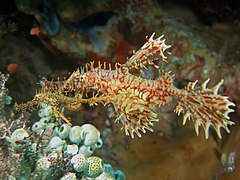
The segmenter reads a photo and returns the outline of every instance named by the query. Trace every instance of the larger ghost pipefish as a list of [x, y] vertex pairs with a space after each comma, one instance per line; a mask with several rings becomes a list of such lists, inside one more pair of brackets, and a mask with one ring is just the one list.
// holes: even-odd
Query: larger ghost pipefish
[[[147, 129], [152, 131], [153, 123], [159, 121], [156, 112], [154, 111], [155, 107], [160, 107], [168, 103], [171, 97], [177, 97], [178, 102], [175, 111], [178, 115], [183, 114], [183, 125], [188, 120], [193, 121], [197, 135], [199, 134], [199, 126], [202, 126], [205, 132], [205, 137], [208, 138], [209, 134], [209, 129], [211, 125], [221, 139], [221, 133], [220, 128], [223, 127], [229, 133], [228, 125], [234, 124], [229, 118], [228, 113], [235, 111], [229, 107], [236, 105], [229, 101], [228, 97], [218, 94], [219, 88], [223, 82], [222, 79], [214, 88], [208, 88], [207, 85], [210, 79], [207, 79], [201, 86], [196, 86], [197, 82], [189, 82], [185, 88], [179, 89], [173, 85], [174, 78], [169, 72], [165, 72], [157, 65], [159, 61], [167, 62], [167, 58], [164, 53], [171, 46], [165, 44], [165, 40], [160, 37], [153, 40], [154, 34], [152, 35], [145, 44], [137, 51], [123, 64], [116, 63], [113, 69], [109, 63], [108, 68], [106, 64], [98, 62], [97, 66], [92, 62], [83, 69], [73, 72], [67, 80], [61, 81], [47, 81], [46, 79], [41, 82], [42, 88], [40, 92], [41, 96], [37, 94], [38, 102], [42, 102], [56, 106], [63, 104], [64, 106], [75, 110], [80, 108], [82, 103], [88, 103], [92, 106], [102, 102], [105, 105], [113, 105], [118, 116], [115, 122], [122, 122], [126, 135], [133, 137], [135, 132], [141, 138], [140, 130], [145, 133]], [[159, 73], [158, 78], [154, 79], [146, 79], [132, 73], [131, 70], [136, 69], [147, 68], [148, 65], [153, 66]], [[97, 94], [89, 98], [83, 95], [94, 90]], [[16, 109], [24, 109], [28, 105], [16, 105]], [[36, 98], [32, 101], [36, 102]], [[55, 113], [59, 116], [60, 113]]]

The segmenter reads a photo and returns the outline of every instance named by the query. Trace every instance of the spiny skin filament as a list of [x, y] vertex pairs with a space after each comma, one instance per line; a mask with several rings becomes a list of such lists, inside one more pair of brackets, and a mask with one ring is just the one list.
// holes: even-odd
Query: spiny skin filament
[[[165, 44], [165, 40], [162, 40], [162, 36], [153, 40], [154, 33], [143, 46], [136, 52], [123, 64], [116, 63], [114, 68], [109, 64], [98, 62], [97, 66], [92, 62], [85, 67], [74, 72], [71, 75], [67, 80], [59, 81], [48, 81], [44, 78], [40, 83], [42, 87], [41, 91], [37, 93], [34, 99], [28, 103], [15, 106], [17, 110], [24, 110], [42, 102], [50, 105], [54, 107], [55, 115], [70, 123], [68, 119], [60, 112], [59, 107], [66, 107], [72, 110], [77, 110], [81, 108], [81, 104], [86, 103], [93, 105], [100, 103], [113, 106], [118, 116], [115, 122], [122, 122], [126, 135], [130, 135], [133, 139], [135, 133], [141, 138], [141, 132], [145, 133], [146, 129], [152, 131], [153, 123], [159, 121], [157, 114], [154, 110], [156, 107], [160, 107], [168, 103], [171, 97], [177, 97], [178, 103], [175, 111], [178, 115], [183, 114], [183, 125], [188, 120], [192, 120], [194, 124], [197, 135], [199, 134], [199, 126], [202, 126], [205, 132], [205, 137], [208, 138], [210, 125], [214, 128], [221, 139], [221, 133], [220, 128], [223, 127], [229, 133], [228, 125], [235, 124], [229, 118], [228, 113], [235, 111], [229, 107], [236, 105], [229, 101], [228, 97], [218, 94], [218, 90], [223, 82], [223, 80], [218, 83], [214, 88], [206, 88], [210, 79], [207, 79], [201, 86], [195, 87], [198, 81], [191, 82], [183, 89], [176, 88], [173, 83], [173, 76], [168, 72], [163, 72], [157, 65], [159, 61], [167, 62], [164, 53], [170, 46]], [[147, 69], [148, 65], [153, 66], [159, 73], [159, 77], [153, 80], [140, 77], [131, 73], [131, 69], [139, 69], [143, 68]], [[91, 97], [86, 96], [90, 92], [96, 93]]]

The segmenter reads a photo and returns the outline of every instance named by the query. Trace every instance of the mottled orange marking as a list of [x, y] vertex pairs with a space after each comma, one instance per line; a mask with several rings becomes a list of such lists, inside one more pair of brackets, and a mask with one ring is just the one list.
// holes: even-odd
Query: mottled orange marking
[[10, 73], [8, 74], [13, 74], [17, 72], [18, 68], [18, 65], [13, 63], [9, 64], [7, 67], [7, 71]]
[[40, 32], [41, 32], [39, 27], [33, 27], [32, 29], [31, 27], [30, 34], [30, 35], [34, 35], [39, 36]]
[[119, 37], [117, 40], [117, 42], [115, 50], [115, 54], [117, 61], [117, 62], [122, 63], [123, 63], [127, 60], [126, 59], [129, 55], [132, 48], [130, 44], [122, 37]]
[[76, 39], [78, 36], [80, 32], [77, 32], [70, 35], [71, 40], [72, 39]]

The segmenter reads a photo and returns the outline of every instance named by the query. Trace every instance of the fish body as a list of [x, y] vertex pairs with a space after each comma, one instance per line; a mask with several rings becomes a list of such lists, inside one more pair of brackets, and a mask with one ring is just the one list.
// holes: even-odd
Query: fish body
[[[172, 97], [176, 97], [178, 102], [175, 111], [177, 115], [183, 114], [183, 125], [189, 120], [193, 121], [196, 133], [199, 134], [199, 127], [202, 126], [204, 130], [206, 139], [209, 135], [209, 130], [211, 125], [221, 139], [221, 126], [229, 133], [228, 125], [234, 124], [229, 118], [228, 113], [235, 111], [230, 107], [236, 105], [229, 101], [228, 97], [218, 94], [218, 91], [224, 80], [222, 80], [212, 88], [208, 88], [207, 85], [210, 79], [207, 79], [202, 85], [197, 85], [197, 81], [193, 82], [189, 82], [185, 88], [181, 89], [174, 86], [174, 76], [169, 72], [162, 71], [156, 63], [160, 61], [167, 62], [167, 58], [164, 53], [170, 46], [165, 44], [165, 40], [162, 39], [162, 36], [153, 40], [154, 33], [143, 46], [137, 51], [123, 64], [116, 63], [114, 68], [109, 64], [99, 62], [96, 67], [93, 61], [85, 67], [72, 73], [68, 79], [63, 81], [51, 81], [43, 80], [41, 83], [43, 95], [49, 98], [37, 98], [42, 101], [49, 104], [52, 97], [58, 103], [53, 106], [56, 106], [62, 102], [65, 106], [72, 107], [69, 109], [77, 109], [81, 103], [86, 103], [93, 105], [100, 103], [113, 106], [118, 116], [115, 122], [122, 122], [126, 135], [130, 135], [133, 139], [135, 133], [141, 138], [141, 132], [145, 133], [146, 129], [152, 131], [153, 123], [159, 121], [155, 108], [163, 106], [168, 103]], [[146, 79], [138, 75], [131, 73], [131, 69], [147, 69], [147, 66], [153, 66], [159, 74], [157, 79]], [[94, 90], [97, 94], [90, 98], [85, 98], [77, 95]], [[68, 92], [74, 92], [74, 96], [68, 97]]]

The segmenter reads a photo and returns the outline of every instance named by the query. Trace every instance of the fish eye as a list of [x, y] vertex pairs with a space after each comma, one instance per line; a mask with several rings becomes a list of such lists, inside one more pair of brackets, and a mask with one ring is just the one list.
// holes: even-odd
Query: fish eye
[[79, 81], [84, 81], [86, 77], [86, 75], [81, 75], [79, 79], [81, 80]]

